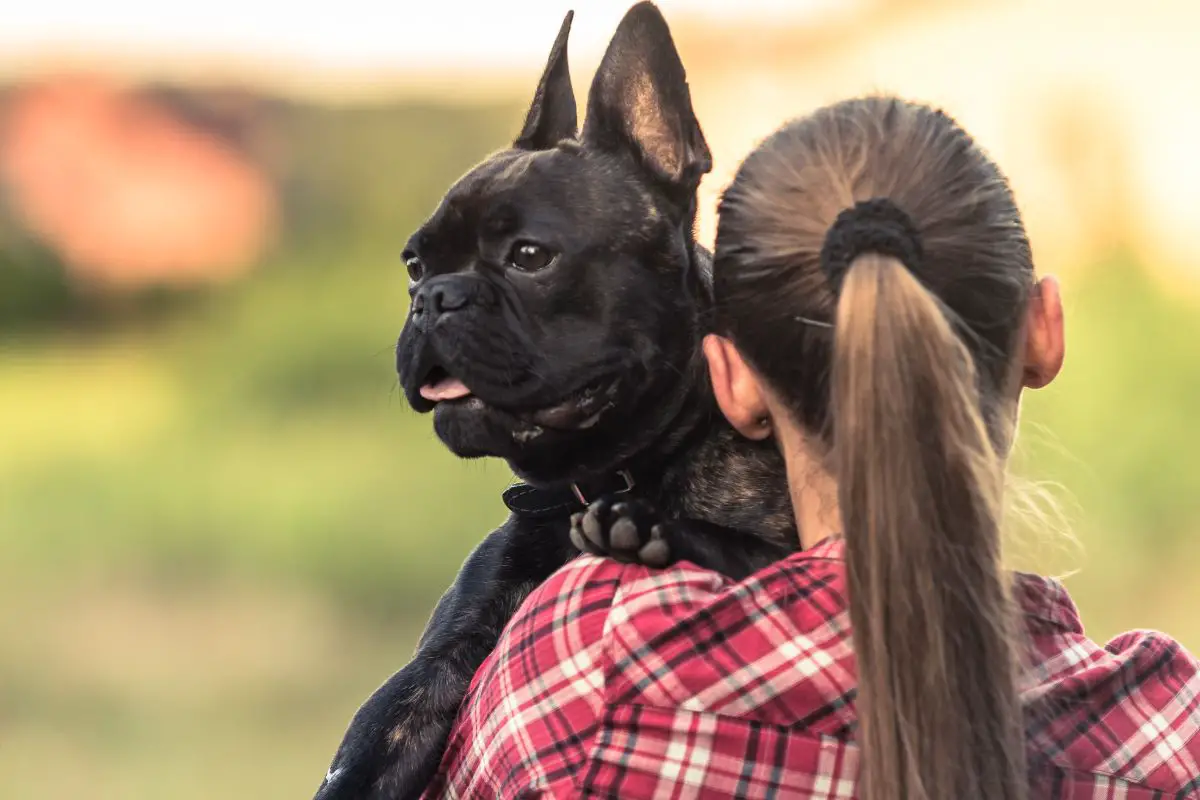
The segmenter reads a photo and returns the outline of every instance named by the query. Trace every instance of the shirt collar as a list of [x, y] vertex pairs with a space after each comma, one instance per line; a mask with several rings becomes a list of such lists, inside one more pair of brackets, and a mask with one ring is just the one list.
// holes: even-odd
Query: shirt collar
[[[1030, 573], [1015, 571], [1014, 576], [1014, 598], [1024, 615], [1050, 625], [1064, 632], [1082, 635], [1084, 631], [1078, 610], [1064, 586], [1059, 580]], [[833, 536], [822, 540], [811, 547], [792, 556], [796, 561], [826, 560], [844, 562], [845, 540], [839, 536]]]

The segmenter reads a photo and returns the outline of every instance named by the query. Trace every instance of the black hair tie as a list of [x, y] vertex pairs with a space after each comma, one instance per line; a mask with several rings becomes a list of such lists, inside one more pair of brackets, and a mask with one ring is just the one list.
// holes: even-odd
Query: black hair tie
[[840, 213], [827, 233], [820, 254], [820, 265], [835, 295], [839, 295], [845, 275], [854, 259], [867, 251], [895, 257], [911, 270], [918, 269], [923, 257], [922, 241], [914, 221], [907, 213], [886, 197], [878, 197], [860, 202]]

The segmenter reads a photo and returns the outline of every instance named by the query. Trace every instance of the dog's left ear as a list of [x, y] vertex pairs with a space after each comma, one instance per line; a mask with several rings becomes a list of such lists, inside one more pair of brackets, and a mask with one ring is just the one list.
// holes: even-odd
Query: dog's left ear
[[688, 194], [694, 192], [704, 174], [711, 170], [711, 155], [693, 110], [684, 68], [665, 20], [652, 2], [639, 2], [628, 11], [614, 34], [591, 86], [583, 135], [584, 142], [602, 149], [629, 149], [659, 181]]
[[567, 45], [574, 11], [568, 11], [562, 23], [525, 120], [522, 130], [514, 142], [513, 148], [527, 150], [543, 150], [551, 148], [560, 140], [574, 137], [577, 130], [577, 109], [568, 66]]

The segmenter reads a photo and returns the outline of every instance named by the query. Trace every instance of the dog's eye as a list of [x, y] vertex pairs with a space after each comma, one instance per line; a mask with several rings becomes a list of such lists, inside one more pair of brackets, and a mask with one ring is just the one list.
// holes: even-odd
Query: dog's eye
[[554, 260], [554, 254], [547, 249], [537, 244], [526, 241], [519, 241], [513, 246], [508, 259], [511, 265], [524, 271], [534, 271], [542, 269], [549, 265]]
[[424, 266], [419, 257], [411, 253], [405, 253], [403, 257], [404, 261], [410, 281], [415, 282], [419, 281], [423, 277], [424, 271]]

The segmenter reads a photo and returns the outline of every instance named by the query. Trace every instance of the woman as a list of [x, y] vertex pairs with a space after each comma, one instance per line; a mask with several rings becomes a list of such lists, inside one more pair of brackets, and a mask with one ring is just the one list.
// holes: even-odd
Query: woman
[[1020, 393], [1053, 381], [1064, 359], [1062, 308], [1055, 281], [1035, 278], [1026, 236], [1010, 188], [998, 169], [948, 115], [892, 98], [842, 102], [784, 127], [748, 157], [723, 200], [715, 258], [716, 330], [704, 347], [720, 409], [746, 437], [775, 437], [783, 452], [804, 550], [736, 585], [687, 563], [660, 572], [597, 558], [580, 558], [533, 592], [476, 678], [429, 796], [994, 798], [1200, 797], [1200, 675], [1195, 658], [1160, 634], [1130, 633], [1102, 646], [1086, 638], [1063, 587], [1047, 579], [1007, 573], [1001, 566], [1000, 517], [1003, 462], [1013, 440]]

